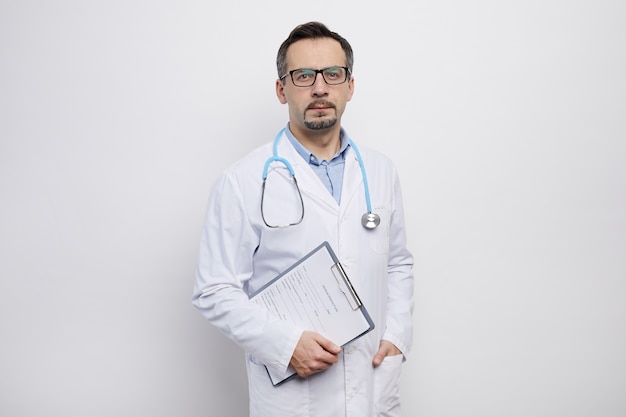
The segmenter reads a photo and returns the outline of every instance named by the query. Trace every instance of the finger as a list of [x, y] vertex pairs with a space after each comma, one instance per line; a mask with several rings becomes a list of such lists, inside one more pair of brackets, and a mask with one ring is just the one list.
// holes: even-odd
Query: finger
[[318, 344], [326, 351], [332, 353], [330, 354], [336, 355], [341, 352], [341, 347], [336, 344], [330, 340], [320, 335], [318, 339], [317, 340]]
[[314, 359], [318, 362], [326, 364], [329, 366], [339, 361], [338, 354], [332, 353], [328, 351], [320, 345], [319, 350], [315, 356]]
[[339, 360], [337, 357], [326, 352], [325, 352], [323, 357], [321, 355], [315, 359], [309, 360], [302, 364], [303, 366], [300, 367], [301, 372], [297, 372], [302, 376], [308, 376], [315, 373], [320, 372], [330, 367]]

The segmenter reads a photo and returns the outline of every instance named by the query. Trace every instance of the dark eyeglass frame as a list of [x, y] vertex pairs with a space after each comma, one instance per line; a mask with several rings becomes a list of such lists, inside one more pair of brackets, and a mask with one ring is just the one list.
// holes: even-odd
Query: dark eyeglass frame
[[[307, 68], [300, 68], [292, 70], [280, 77], [281, 82], [289, 75], [295, 87], [309, 87], [314, 85], [316, 81], [318, 74], [322, 74], [322, 78], [327, 85], [339, 85], [345, 83], [349, 79], [350, 75], [350, 69], [346, 66], [333, 66], [325, 68], [319, 70]], [[293, 78], [293, 74], [298, 71], [304, 71], [302, 70], [310, 71], [315, 74], [313, 78], [311, 83], [306, 85], [297, 85]], [[329, 83], [327, 79], [325, 78], [324, 73], [325, 72], [333, 69], [343, 69], [345, 72], [345, 78], [340, 82]]]

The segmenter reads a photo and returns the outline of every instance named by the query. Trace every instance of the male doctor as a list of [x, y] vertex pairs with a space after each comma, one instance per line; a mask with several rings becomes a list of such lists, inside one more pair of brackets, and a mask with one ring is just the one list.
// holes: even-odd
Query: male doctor
[[[371, 149], [356, 150], [341, 125], [341, 117], [354, 92], [352, 48], [346, 40], [320, 23], [312, 22], [295, 28], [278, 50], [276, 92], [279, 101], [288, 106], [289, 122], [274, 141], [253, 151], [222, 174], [211, 189], [202, 237], [193, 302], [204, 317], [245, 350], [248, 379], [251, 417], [339, 417], [400, 416], [399, 381], [401, 366], [411, 349], [413, 297], [412, 254], [407, 250], [401, 192], [396, 170], [388, 158]], [[329, 242], [375, 324], [372, 331], [342, 347], [320, 334], [278, 319], [249, 300], [249, 296], [324, 241]], [[269, 163], [266, 188], [262, 186], [265, 162], [274, 155], [291, 163], [299, 189], [295, 187], [285, 163]], [[277, 386], [272, 385], [267, 370], [279, 375], [295, 370], [297, 376]], [[362, 219], [369, 198], [372, 212], [379, 216], [378, 225], [365, 227]], [[366, 187], [360, 167], [359, 152], [370, 183]]]

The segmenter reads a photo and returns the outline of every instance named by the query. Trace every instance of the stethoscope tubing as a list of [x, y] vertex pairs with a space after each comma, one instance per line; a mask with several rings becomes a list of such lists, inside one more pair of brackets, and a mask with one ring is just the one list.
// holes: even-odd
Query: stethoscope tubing
[[356, 155], [360, 168], [362, 174], [362, 178], [364, 183], [364, 189], [367, 209], [367, 213], [371, 214], [372, 212], [370, 195], [369, 190], [369, 186], [367, 178], [366, 172], [362, 158], [359, 150], [355, 143], [350, 139], [349, 142], [350, 145], [353, 149]]
[[[285, 131], [285, 127], [279, 131], [274, 140], [273, 145], [273, 155], [267, 159], [264, 166], [262, 178], [263, 182], [262, 189], [261, 213], [265, 223], [268, 227], [272, 227], [265, 220], [263, 213], [263, 202], [265, 185], [268, 175], [270, 165], [274, 162], [282, 163], [288, 170], [292, 179], [296, 185], [301, 200], [302, 208], [302, 218], [304, 214], [304, 208], [302, 198], [296, 179], [294, 169], [287, 159], [278, 156], [278, 143]], [[363, 160], [359, 150], [355, 143], [349, 138], [349, 143], [355, 153], [361, 172], [364, 185], [364, 189], [367, 211], [363, 216], [362, 221], [363, 226], [367, 229], [374, 229], [379, 223], [381, 218], [376, 214], [372, 213], [371, 200], [367, 176]], [[280, 226], [281, 228], [291, 226], [299, 223]]]

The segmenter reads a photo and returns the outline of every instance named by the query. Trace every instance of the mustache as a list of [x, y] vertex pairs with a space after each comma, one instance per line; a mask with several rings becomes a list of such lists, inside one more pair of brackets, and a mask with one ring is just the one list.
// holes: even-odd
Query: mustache
[[317, 100], [313, 102], [312, 102], [307, 106], [307, 110], [310, 109], [315, 109], [321, 107], [325, 107], [335, 109], [336, 107], [334, 104], [326, 100], [321, 99], [323, 100]]

